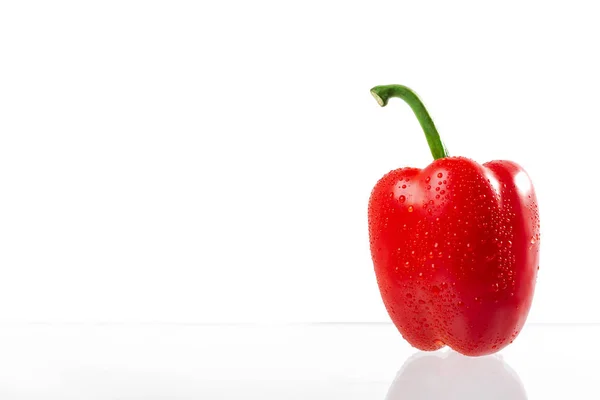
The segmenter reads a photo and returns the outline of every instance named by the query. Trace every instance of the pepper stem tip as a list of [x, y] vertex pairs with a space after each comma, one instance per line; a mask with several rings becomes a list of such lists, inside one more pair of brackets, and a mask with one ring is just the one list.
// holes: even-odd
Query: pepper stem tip
[[382, 99], [372, 88], [370, 92], [380, 106], [382, 107], [386, 106], [387, 103], [388, 102], [383, 99]]

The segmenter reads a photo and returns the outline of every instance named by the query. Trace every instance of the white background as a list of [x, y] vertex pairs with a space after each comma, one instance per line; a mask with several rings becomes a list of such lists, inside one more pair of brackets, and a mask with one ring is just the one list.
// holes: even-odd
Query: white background
[[178, 400], [207, 399], [316, 400], [333, 399], [356, 400], [435, 400], [439, 399], [482, 400], [542, 400], [548, 398], [598, 400], [597, 368], [598, 352], [592, 345], [600, 334], [600, 326], [528, 325], [512, 345], [491, 356], [470, 358], [451, 351], [417, 352], [403, 341], [391, 324], [358, 324], [194, 326], [152, 325], [139, 326], [103, 325], [83, 326], [78, 324], [65, 326], [48, 325], [0, 327], [0, 393], [5, 400], [107, 400], [174, 399]]
[[529, 322], [600, 322], [595, 305], [600, 300], [597, 246], [599, 168], [596, 161], [600, 83], [598, 41], [600, 30], [593, 2], [506, 1], [496, 4], [478, 1], [259, 1], [141, 2], [3, 2], [0, 6], [0, 322], [241, 322], [388, 321], [376, 287], [368, 246], [366, 205], [372, 186], [387, 171], [404, 166], [425, 167], [431, 160], [427, 144], [409, 107], [397, 100], [382, 110], [368, 93], [373, 85], [398, 83], [413, 87], [425, 101], [452, 155], [464, 155], [482, 163], [492, 159], [514, 159], [530, 173], [539, 197], [542, 228], [540, 276]]

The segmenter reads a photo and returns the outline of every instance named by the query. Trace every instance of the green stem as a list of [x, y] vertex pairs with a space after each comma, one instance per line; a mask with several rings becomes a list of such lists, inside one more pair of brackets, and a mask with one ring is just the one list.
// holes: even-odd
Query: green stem
[[389, 99], [395, 97], [402, 99], [410, 106], [418, 120], [424, 132], [433, 157], [434, 159], [438, 159], [448, 157], [448, 152], [438, 133], [433, 121], [423, 103], [419, 98], [416, 93], [406, 86], [398, 85], [385, 85], [381, 86], [377, 86], [371, 89], [371, 93], [382, 108], [387, 105]]

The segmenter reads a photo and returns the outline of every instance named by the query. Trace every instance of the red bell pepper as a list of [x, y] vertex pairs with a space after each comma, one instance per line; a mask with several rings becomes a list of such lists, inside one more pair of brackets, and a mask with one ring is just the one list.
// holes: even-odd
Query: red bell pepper
[[382, 108], [393, 97], [401, 98], [411, 107], [425, 133], [434, 161], [424, 169], [406, 167], [390, 171], [377, 182], [370, 195], [368, 213], [370, 248], [377, 282], [385, 308], [399, 332], [412, 346], [424, 351], [434, 351], [447, 345], [463, 355], [478, 356], [494, 353], [512, 343], [522, 329], [530, 310], [537, 278], [540, 238], [540, 222], [536, 195], [530, 178], [521, 166], [511, 161], [491, 161], [481, 165], [469, 158], [449, 156], [432, 120], [419, 97], [409, 88], [399, 85], [374, 86], [371, 92]]

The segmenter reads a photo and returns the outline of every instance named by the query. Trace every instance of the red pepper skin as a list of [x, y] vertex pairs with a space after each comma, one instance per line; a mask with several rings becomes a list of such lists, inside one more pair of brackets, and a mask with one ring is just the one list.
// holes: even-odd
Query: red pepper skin
[[387, 312], [402, 336], [414, 347], [424, 351], [434, 351], [446, 345], [467, 356], [480, 356], [494, 353], [505, 347], [517, 337], [527, 318], [533, 298], [538, 269], [540, 229], [538, 206], [534, 189], [528, 174], [517, 164], [510, 161], [492, 161], [482, 165], [463, 157], [448, 157], [435, 160], [424, 169], [402, 168], [389, 172], [376, 183], [369, 200], [368, 211], [370, 247], [378, 286]]

